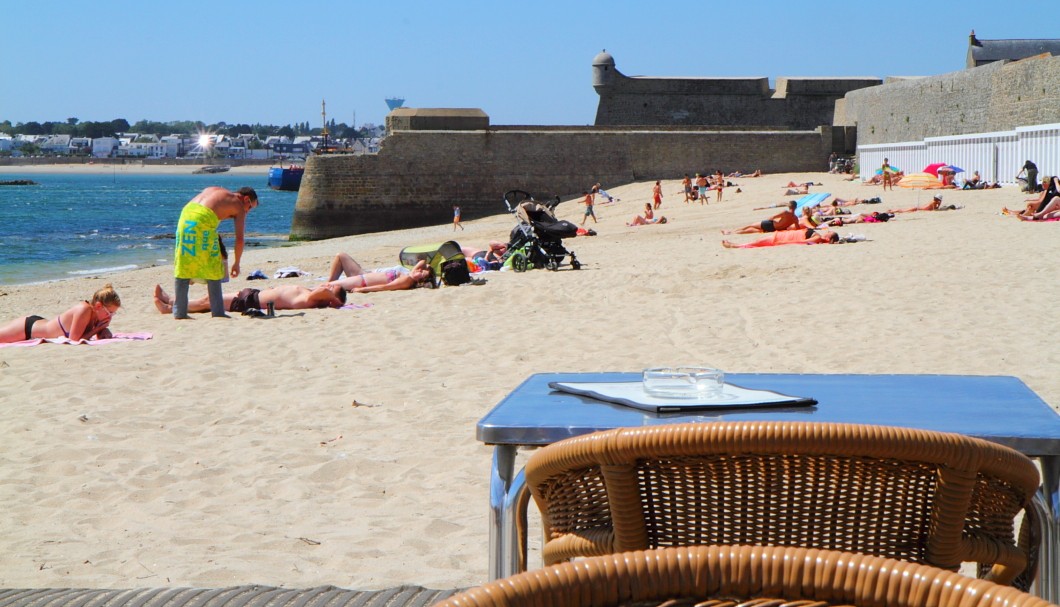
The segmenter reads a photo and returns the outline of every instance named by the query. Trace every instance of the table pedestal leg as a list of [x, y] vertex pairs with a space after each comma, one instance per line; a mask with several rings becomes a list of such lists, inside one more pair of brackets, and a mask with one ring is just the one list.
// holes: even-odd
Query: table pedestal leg
[[513, 536], [515, 529], [512, 510], [508, 508], [509, 500], [509, 491], [512, 484], [517, 447], [513, 445], [496, 445], [493, 456], [490, 480], [489, 549], [489, 580], [492, 581], [510, 575], [504, 570], [514, 568], [510, 563], [513, 550], [517, 550]]

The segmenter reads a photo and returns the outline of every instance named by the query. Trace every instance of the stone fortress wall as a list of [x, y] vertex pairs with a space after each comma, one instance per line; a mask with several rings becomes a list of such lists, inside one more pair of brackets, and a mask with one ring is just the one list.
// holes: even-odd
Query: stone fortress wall
[[851, 91], [837, 106], [836, 125], [856, 127], [858, 145], [918, 141], [932, 137], [1008, 131], [1021, 126], [1060, 123], [1060, 56], [1030, 57], [1012, 62], [998, 62], [927, 78], [890, 81], [881, 86]]
[[831, 128], [835, 101], [849, 90], [880, 83], [878, 79], [778, 79], [778, 90], [769, 90], [768, 79], [675, 79], [629, 78], [618, 72], [610, 55], [602, 53], [593, 60], [593, 83], [601, 98], [596, 127], [542, 127], [490, 126], [488, 116], [479, 109], [398, 108], [387, 116], [388, 135], [377, 154], [362, 156], [315, 156], [308, 160], [292, 223], [292, 239], [316, 239], [448, 222], [455, 203], [461, 207], [463, 217], [469, 219], [505, 212], [502, 196], [509, 189], [521, 189], [539, 195], [577, 196], [598, 180], [607, 188], [639, 180], [674, 179], [686, 173], [761, 169], [766, 173], [826, 170], [831, 151], [853, 151], [852, 130]]
[[812, 131], [758, 131], [644, 130], [553, 127], [497, 127], [471, 130], [393, 130], [375, 155], [327, 155], [310, 157], [303, 177], [292, 223], [291, 239], [319, 239], [409, 227], [435, 225], [451, 221], [453, 204], [460, 205], [464, 220], [506, 212], [502, 194], [514, 188], [540, 195], [576, 196], [599, 180], [606, 188], [636, 181], [679, 177], [688, 172], [739, 168], [748, 172], [760, 168], [765, 172], [823, 170], [831, 149], [832, 133], [828, 126]]
[[509, 188], [573, 198], [599, 180], [607, 188], [634, 181], [676, 178], [695, 171], [732, 170], [775, 172], [823, 171], [830, 152], [851, 153], [856, 144], [917, 141], [926, 137], [1007, 130], [1018, 126], [1060, 122], [1060, 58], [1050, 57], [994, 64], [928, 78], [886, 81], [870, 79], [778, 79], [777, 91], [770, 91], [766, 79], [684, 79], [628, 78], [613, 70], [613, 58], [597, 55], [593, 69], [594, 86], [602, 93], [595, 127], [538, 127], [492, 126], [482, 110], [400, 109], [387, 116], [389, 134], [378, 154], [361, 156], [314, 156], [308, 161], [290, 231], [293, 239], [316, 239], [449, 222], [453, 204], [460, 204], [465, 219], [505, 212], [502, 196]]
[[629, 77], [619, 71], [612, 56], [604, 50], [593, 59], [593, 85], [600, 98], [595, 124], [599, 126], [608, 125], [642, 126], [651, 125], [698, 125], [725, 128], [756, 124], [778, 129], [815, 129], [818, 125], [832, 125], [835, 102], [850, 91], [882, 84], [879, 78], [777, 78], [775, 90], [770, 88], [768, 78], [679, 78]]

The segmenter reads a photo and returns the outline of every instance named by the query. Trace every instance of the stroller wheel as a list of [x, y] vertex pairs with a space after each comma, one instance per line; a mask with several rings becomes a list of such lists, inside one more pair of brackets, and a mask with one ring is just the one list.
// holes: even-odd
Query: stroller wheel
[[511, 265], [512, 269], [516, 272], [525, 272], [527, 269], [527, 260], [526, 256], [521, 253], [516, 253], [512, 255], [511, 261]]
[[547, 269], [551, 271], [557, 271], [559, 267], [559, 261], [554, 258], [549, 258], [546, 265]]
[[571, 266], [573, 270], [580, 270], [581, 268], [581, 264], [580, 262], [576, 260], [572, 260], [571, 262]]

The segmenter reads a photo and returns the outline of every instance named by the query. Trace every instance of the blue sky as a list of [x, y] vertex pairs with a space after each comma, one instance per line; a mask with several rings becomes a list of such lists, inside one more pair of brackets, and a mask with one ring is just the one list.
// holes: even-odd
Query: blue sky
[[723, 77], [934, 75], [963, 69], [970, 29], [983, 39], [1057, 37], [1055, 0], [965, 0], [960, 2], [743, 0], [635, 1], [429, 1], [375, 2], [311, 0], [179, 0], [11, 1], [0, 6], [5, 27], [0, 39], [0, 54], [4, 59], [0, 87], [0, 119], [16, 122], [82, 120], [201, 120], [208, 123], [320, 124], [320, 99], [327, 100], [328, 117], [344, 123], [383, 123], [387, 111], [385, 97], [404, 97], [409, 107], [476, 107], [485, 110], [493, 124], [593, 124], [598, 98], [591, 85], [591, 59], [605, 47], [625, 75]]

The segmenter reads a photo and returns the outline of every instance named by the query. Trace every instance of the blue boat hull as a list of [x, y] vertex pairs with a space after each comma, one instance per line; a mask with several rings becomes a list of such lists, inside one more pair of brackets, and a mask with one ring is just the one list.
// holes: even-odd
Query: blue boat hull
[[274, 167], [269, 169], [268, 183], [268, 187], [275, 190], [290, 191], [298, 191], [302, 177], [304, 173], [304, 168], [290, 168]]

